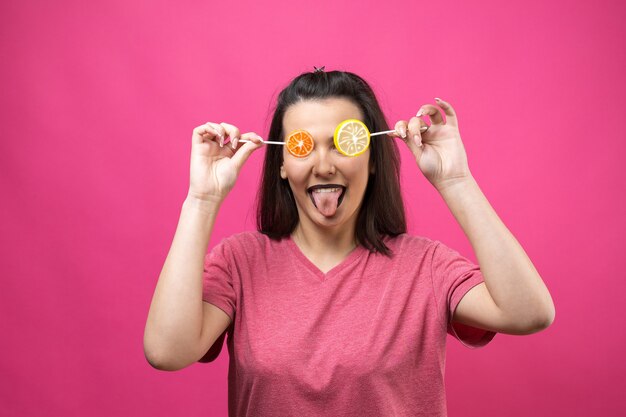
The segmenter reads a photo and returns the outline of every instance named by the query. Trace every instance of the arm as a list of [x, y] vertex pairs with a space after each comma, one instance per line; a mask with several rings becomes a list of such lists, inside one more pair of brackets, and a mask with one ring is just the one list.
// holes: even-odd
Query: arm
[[[242, 166], [252, 152], [262, 146], [261, 138], [253, 133], [240, 134], [236, 127], [225, 123], [208, 123], [193, 129], [189, 193], [183, 205], [175, 236], [158, 280], [148, 315], [144, 335], [144, 352], [147, 360], [155, 368], [165, 370], [178, 370], [198, 361], [230, 324], [230, 317], [217, 307], [203, 301], [202, 293], [203, 289], [202, 276], [204, 269], [204, 260], [219, 207], [228, 193], [233, 187]], [[226, 135], [231, 138], [231, 146], [223, 146]], [[239, 138], [251, 141], [237, 148]]]
[[[547, 328], [554, 320], [555, 308], [547, 288], [521, 246], [501, 221], [481, 191], [470, 172], [465, 151], [461, 140], [456, 113], [449, 103], [435, 99], [447, 117], [445, 122], [437, 106], [427, 104], [422, 106], [416, 116], [407, 121], [397, 121], [395, 130], [400, 134], [415, 157], [420, 170], [439, 192], [467, 236], [476, 254], [485, 282], [474, 287], [460, 300], [452, 320], [465, 324], [498, 332], [514, 334], [528, 334]], [[424, 134], [420, 129], [426, 125], [421, 116], [428, 116], [432, 123]]]
[[208, 349], [230, 324], [230, 317], [218, 308], [202, 301], [202, 283], [203, 263], [216, 216], [219, 209], [219, 202], [211, 203], [188, 197], [184, 202], [174, 239], [158, 280], [148, 315], [144, 336], [144, 349], [146, 358], [153, 367], [163, 370], [174, 370], [181, 369], [193, 363], [205, 354]]
[[479, 263], [485, 282], [471, 289], [462, 299], [456, 309], [453, 319], [461, 323], [509, 334], [527, 334], [537, 332], [549, 326], [554, 321], [555, 309], [550, 294], [539, 274], [519, 243], [498, 217], [472, 176], [440, 185], [438, 189], [449, 208], [470, 241]]

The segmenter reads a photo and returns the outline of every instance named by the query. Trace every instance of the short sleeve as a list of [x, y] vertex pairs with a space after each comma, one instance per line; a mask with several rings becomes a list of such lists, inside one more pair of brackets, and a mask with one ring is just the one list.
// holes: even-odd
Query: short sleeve
[[431, 268], [431, 277], [440, 321], [448, 333], [456, 338], [465, 346], [471, 348], [476, 348], [484, 346], [492, 340], [496, 333], [492, 331], [477, 328], [459, 323], [452, 323], [454, 312], [460, 301], [470, 289], [485, 281], [479, 267], [456, 251], [448, 247], [441, 242], [435, 240], [432, 257]]
[[216, 245], [205, 257], [203, 276], [203, 301], [213, 304], [225, 312], [233, 321], [236, 309], [236, 292], [233, 283], [233, 277], [229, 260], [232, 256], [227, 240], [223, 240], [220, 244]]

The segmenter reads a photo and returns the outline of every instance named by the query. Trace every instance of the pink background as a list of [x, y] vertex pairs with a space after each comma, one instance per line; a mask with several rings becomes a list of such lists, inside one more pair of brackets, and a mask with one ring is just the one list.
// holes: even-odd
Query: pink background
[[[156, 372], [143, 357], [142, 339], [146, 316], [158, 275], [170, 246], [187, 188], [191, 130], [206, 121], [228, 122], [266, 136], [276, 95], [292, 77], [317, 65], [356, 72], [371, 82], [391, 123], [412, 116], [421, 105], [439, 96], [456, 106], [472, 172], [496, 211], [526, 250], [551, 291], [558, 311], [554, 325], [544, 332], [525, 337], [498, 335], [486, 349], [469, 350], [450, 338], [446, 378], [450, 416], [559, 416], [622, 415], [626, 409], [625, 390], [624, 257], [624, 203], [626, 15], [622, 1], [429, 2], [415, 1], [353, 2], [169, 2], [165, 1], [47, 2], [4, 0], [0, 6], [1, 105], [0, 184], [2, 195], [0, 230], [2, 285], [0, 292], [0, 415], [77, 416], [145, 415], [225, 416], [227, 353], [211, 364], [197, 364], [177, 373]], [[441, 199], [403, 148], [403, 182], [412, 233], [439, 239], [475, 260], [468, 242]], [[233, 233], [254, 228], [253, 200], [261, 171], [262, 151], [250, 158], [219, 216], [211, 245]]]

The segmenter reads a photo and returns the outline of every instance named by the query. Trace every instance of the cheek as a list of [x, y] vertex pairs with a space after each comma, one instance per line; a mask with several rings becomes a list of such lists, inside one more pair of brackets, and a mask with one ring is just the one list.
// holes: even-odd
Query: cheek
[[284, 179], [288, 179], [290, 183], [295, 184], [303, 183], [306, 179], [306, 164], [301, 161], [295, 160], [292, 158], [288, 158], [284, 160], [283, 165], [281, 171], [281, 176]]
[[342, 167], [342, 171], [351, 182], [355, 185], [362, 183], [366, 184], [369, 177], [369, 166], [367, 157], [360, 160], [356, 161], [349, 161]]

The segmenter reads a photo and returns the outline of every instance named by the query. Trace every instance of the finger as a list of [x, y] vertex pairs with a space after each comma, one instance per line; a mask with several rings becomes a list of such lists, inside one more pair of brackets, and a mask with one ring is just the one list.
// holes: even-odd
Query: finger
[[417, 118], [423, 115], [427, 115], [430, 119], [432, 124], [446, 124], [443, 118], [440, 109], [435, 106], [431, 104], [424, 104], [420, 109], [416, 115]]
[[423, 128], [428, 128], [427, 124], [421, 118], [417, 117], [413, 117], [409, 120], [408, 127], [408, 136], [409, 140], [413, 142], [417, 147], [422, 147], [422, 138]]
[[240, 130], [236, 127], [230, 124], [224, 122], [220, 124], [224, 129], [226, 132], [226, 136], [230, 137], [231, 146], [232, 150], [236, 148], [233, 146], [233, 142], [235, 139], [235, 141], [239, 139], [240, 135]]
[[245, 162], [253, 152], [257, 149], [261, 148], [263, 145], [262, 139], [253, 132], [242, 135], [241, 139], [251, 140], [249, 142], [245, 142], [240, 148], [236, 150], [235, 154], [231, 158], [236, 165], [238, 171], [240, 170]]
[[[386, 134], [389, 137], [394, 138], [399, 137], [405, 141], [409, 136], [407, 133], [408, 123], [405, 121], [398, 121], [395, 126], [395, 130]], [[420, 126], [420, 132], [422, 135], [428, 130], [429, 126], [424, 123], [424, 124]]]
[[238, 146], [243, 144], [247, 141], [252, 141], [253, 143], [257, 143], [263, 145], [263, 139], [259, 135], [254, 132], [243, 133], [240, 137], [231, 140], [231, 146], [235, 152], [242, 146]]
[[209, 140], [219, 135], [217, 132], [212, 126], [207, 123], [203, 125], [197, 127], [193, 129], [192, 138], [192, 144], [199, 144], [203, 143], [205, 138], [208, 136]]
[[220, 147], [223, 147], [224, 141], [226, 135], [226, 131], [224, 127], [220, 124], [216, 123], [208, 122], [207, 123], [217, 131], [219, 140]]
[[395, 132], [391, 132], [386, 135], [388, 135], [392, 137], [396, 137], [400, 136], [403, 140], [407, 138], [407, 122], [403, 120], [399, 120], [401, 121], [396, 122], [395, 127], [394, 125]]
[[439, 98], [435, 98], [435, 100], [444, 112], [446, 116], [446, 123], [450, 123], [456, 125], [454, 126], [458, 126], [458, 122], [455, 110], [453, 108], [448, 102], [444, 101]]

